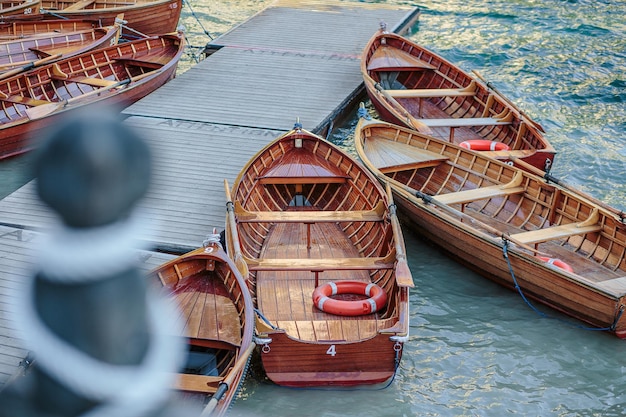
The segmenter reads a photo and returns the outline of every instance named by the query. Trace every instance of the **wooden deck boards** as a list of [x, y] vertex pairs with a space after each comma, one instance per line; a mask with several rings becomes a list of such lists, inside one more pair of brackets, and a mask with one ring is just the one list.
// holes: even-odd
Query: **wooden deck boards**
[[[224, 47], [153, 93], [123, 111], [127, 125], [137, 129], [145, 137], [154, 153], [154, 169], [151, 189], [140, 205], [144, 217], [151, 225], [149, 233], [140, 237], [158, 249], [182, 252], [196, 248], [213, 228], [223, 229], [225, 216], [224, 178], [232, 182], [244, 164], [262, 147], [284, 131], [289, 130], [298, 117], [307, 130], [318, 131], [332, 121], [362, 89], [359, 59], [361, 51], [382, 20], [387, 22], [389, 28], [410, 26], [417, 18], [417, 8], [355, 2], [282, 1], [254, 16], [213, 42]], [[0, 202], [0, 224], [45, 231], [55, 222], [55, 216], [37, 197], [33, 181]], [[35, 243], [31, 241], [15, 242], [15, 237], [0, 237], [0, 288], [10, 288], [28, 270]], [[12, 300], [10, 293], [0, 291], [0, 390], [26, 354], [13, 334], [6, 316], [7, 306]], [[151, 251], [142, 265], [148, 270], [172, 257]], [[29, 236], [34, 232], [24, 231]]]
[[[345, 333], [341, 330], [348, 327], [343, 322], [354, 321], [354, 317], [337, 316], [320, 311], [313, 305], [312, 296], [315, 286], [315, 274], [310, 271], [292, 271], [288, 272], [257, 272], [257, 298], [260, 310], [269, 321], [286, 330], [291, 336], [306, 340], [346, 340], [358, 333]], [[336, 224], [323, 223], [312, 226], [312, 249], [306, 249], [306, 237], [303, 224], [282, 223], [277, 225], [268, 238], [267, 247], [262, 256], [266, 258], [304, 258], [319, 259], [348, 257], [354, 258], [359, 256], [358, 252], [351, 244]], [[319, 274], [319, 284], [329, 281], [342, 280], [353, 280], [370, 282], [368, 271], [324, 271]], [[364, 332], [374, 336], [377, 327], [376, 314], [372, 314], [372, 320], [366, 320], [366, 324], [359, 327], [360, 335]]]

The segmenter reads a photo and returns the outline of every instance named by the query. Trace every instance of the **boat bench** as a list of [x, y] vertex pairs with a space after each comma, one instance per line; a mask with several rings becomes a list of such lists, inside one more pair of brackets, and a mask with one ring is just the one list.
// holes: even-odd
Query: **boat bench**
[[53, 79], [70, 82], [79, 83], [90, 85], [96, 87], [107, 87], [114, 84], [119, 82], [116, 80], [109, 80], [101, 78], [93, 77], [79, 76], [71, 77], [67, 74], [61, 70], [58, 64], [53, 64], [51, 72], [51, 78]]
[[494, 186], [482, 187], [474, 189], [466, 190], [433, 196], [433, 198], [442, 203], [447, 204], [463, 204], [478, 200], [523, 193], [526, 189], [521, 186], [506, 188], [502, 185], [496, 185]]
[[513, 115], [510, 111], [505, 111], [506, 113], [497, 115], [492, 117], [464, 118], [456, 118], [418, 119], [417, 120], [432, 128], [446, 127], [450, 127], [449, 141], [454, 142], [454, 134], [456, 128], [467, 127], [491, 126], [504, 125], [510, 125], [513, 121]]
[[36, 99], [19, 95], [15, 95], [9, 96], [4, 93], [0, 91], [0, 101], [2, 101], [10, 103], [21, 104], [29, 106], [37, 106], [41, 105], [50, 104], [52, 101], [42, 100]]
[[275, 258], [245, 259], [248, 266], [251, 271], [278, 271], [276, 270], [322, 272], [326, 270], [365, 270], [388, 269], [394, 268], [394, 257], [390, 256], [384, 257], [331, 258], [319, 259], [321, 258], [287, 258], [283, 259]]
[[273, 258], [265, 259], [255, 259], [245, 258], [249, 271], [265, 272], [272, 271], [309, 271], [314, 273], [315, 287], [319, 286], [319, 273], [326, 271], [374, 270], [391, 269], [395, 268], [395, 252], [391, 252], [387, 257], [342, 258], [305, 258], [283, 259]]
[[603, 228], [598, 222], [599, 216], [597, 208], [594, 208], [588, 219], [584, 221], [576, 223], [572, 223], [524, 232], [513, 234], [510, 237], [516, 241], [526, 244], [535, 244], [547, 241], [565, 238], [576, 235], [597, 232]]
[[526, 189], [521, 184], [524, 177], [522, 173], [518, 171], [510, 182], [505, 184], [483, 187], [444, 194], [433, 196], [433, 198], [439, 202], [446, 204], [463, 204], [477, 200], [523, 193]]
[[388, 89], [385, 91], [393, 97], [398, 98], [418, 98], [441, 97], [448, 97], [471, 96], [475, 95], [476, 91], [476, 82], [473, 80], [467, 87], [461, 88], [445, 88], [439, 89], [435, 88], [427, 89]]
[[502, 125], [509, 125], [512, 121], [507, 118], [485, 117], [480, 118], [453, 118], [431, 119], [417, 119], [429, 127], [449, 127], [453, 128], [462, 127], [487, 126]]
[[174, 384], [175, 389], [182, 391], [201, 392], [209, 394], [214, 394], [217, 390], [219, 383], [223, 381], [223, 377], [186, 374], [177, 374], [175, 383]]
[[74, 3], [69, 6], [62, 9], [64, 11], [74, 11], [81, 10], [92, 4], [96, 0], [81, 0]]
[[335, 222], [362, 221], [368, 222], [384, 220], [385, 207], [383, 202], [379, 201], [375, 207], [371, 210], [339, 211], [310, 211], [306, 210], [300, 211], [256, 211], [254, 212], [248, 211], [242, 207], [239, 201], [236, 201], [234, 210], [238, 222], [285, 223], [300, 223]]
[[115, 59], [115, 61], [128, 65], [147, 68], [152, 69], [158, 69], [163, 67], [163, 63], [153, 61], [149, 61], [133, 58], [120, 57]]
[[505, 184], [493, 185], [486, 187], [482, 187], [433, 196], [433, 198], [441, 203], [448, 204], [463, 204], [478, 200], [483, 200], [488, 198], [499, 197], [515, 194], [522, 194], [526, 189], [521, 185], [524, 178], [524, 176], [519, 170], [512, 179]]

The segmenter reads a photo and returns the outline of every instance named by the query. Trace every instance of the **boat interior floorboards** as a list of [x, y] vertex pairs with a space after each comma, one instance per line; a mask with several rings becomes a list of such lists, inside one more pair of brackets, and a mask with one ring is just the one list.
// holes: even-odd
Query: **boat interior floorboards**
[[[567, 263], [573, 268], [576, 273], [588, 279], [598, 282], [614, 279], [623, 275], [599, 264], [594, 264], [593, 268], [589, 267], [587, 256], [584, 254], [575, 252], [574, 247], [567, 243], [565, 239], [559, 239], [557, 240], [552, 240], [540, 243], [537, 248], [540, 251], [549, 254], [551, 258], [560, 259], [567, 259]], [[471, 211], [470, 213], [466, 208], [466, 213], [484, 223], [505, 233], [513, 234], [524, 231], [523, 230], [497, 220], [489, 216]]]
[[[257, 276], [257, 300], [259, 308], [267, 319], [275, 325], [287, 331], [290, 336], [303, 340], [316, 341], [345, 341], [356, 340], [369, 336], [375, 336], [379, 325], [384, 325], [378, 321], [378, 314], [355, 317], [333, 315], [319, 310], [313, 305], [312, 296], [315, 286], [315, 273], [311, 271], [258, 271]], [[311, 225], [311, 248], [307, 248], [306, 225], [299, 223], [279, 223], [274, 225], [265, 243], [262, 258], [289, 258], [298, 259], [353, 258], [361, 256], [337, 223], [319, 223]], [[352, 280], [371, 282], [368, 271], [334, 270], [319, 272], [319, 285], [329, 281]], [[355, 295], [345, 295], [353, 299], [366, 298]]]

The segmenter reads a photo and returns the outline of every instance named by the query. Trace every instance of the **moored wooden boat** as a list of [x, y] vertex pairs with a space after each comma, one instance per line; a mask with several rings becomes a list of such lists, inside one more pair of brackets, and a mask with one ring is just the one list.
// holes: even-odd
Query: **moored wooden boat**
[[124, 31], [124, 37], [129, 38], [137, 37], [137, 32], [144, 35], [159, 35], [176, 31], [182, 8], [182, 0], [42, 0], [41, 5], [41, 13], [48, 18], [55, 17], [66, 19], [78, 19], [99, 20], [102, 25], [113, 25], [118, 14], [123, 13], [126, 25], [135, 32]]
[[512, 156], [543, 170], [549, 170], [556, 152], [542, 133], [544, 129], [524, 113], [515, 105], [490, 86], [480, 76], [474, 77], [449, 61], [404, 37], [387, 32], [384, 26], [372, 37], [364, 49], [361, 61], [361, 69], [369, 98], [382, 119], [389, 122], [414, 128], [442, 139], [484, 152], [488, 156], [506, 161]]
[[7, 16], [26, 16], [33, 15], [39, 13], [40, 7], [40, 0], [0, 0], [0, 16], [4, 17]]
[[184, 51], [184, 40], [182, 34], [168, 34], [124, 43], [88, 52], [75, 57], [40, 66], [21, 74], [0, 81], [0, 159], [26, 152], [36, 147], [43, 132], [67, 114], [88, 106], [101, 105], [115, 106], [120, 109], [133, 103], [158, 88], [174, 77], [178, 62]]
[[4, 79], [21, 71], [31, 69], [44, 63], [49, 63], [62, 58], [68, 58], [99, 48], [117, 44], [120, 33], [120, 26], [115, 25], [110, 27], [94, 28], [74, 32], [58, 33], [52, 33], [46, 36], [43, 35], [10, 41], [0, 42], [0, 79]]
[[[621, 338], [626, 338], [626, 240], [626, 226], [623, 214], [583, 193], [561, 185], [549, 183], [539, 176], [411, 129], [376, 120], [369, 121], [362, 118], [357, 125], [355, 136], [356, 149], [364, 164], [382, 181], [391, 185], [395, 199], [406, 222], [428, 239], [436, 243], [458, 261], [486, 277], [507, 287], [520, 291], [524, 298], [542, 303], [600, 329], [612, 332]], [[528, 170], [540, 171], [527, 165]]]
[[188, 351], [186, 363], [178, 376], [175, 388], [186, 396], [198, 397], [207, 404], [203, 416], [221, 416], [225, 414], [234, 398], [240, 384], [245, 376], [250, 356], [254, 348], [254, 308], [246, 282], [219, 243], [219, 235], [213, 235], [214, 239], [208, 239], [203, 247], [176, 258], [158, 267], [149, 274], [149, 278], [163, 289], [177, 304], [183, 331], [180, 336], [187, 339]]
[[[399, 364], [404, 343], [408, 336], [408, 289], [414, 285], [405, 257], [404, 242], [393, 204], [377, 180], [351, 157], [327, 141], [296, 126], [259, 151], [245, 166], [235, 181], [231, 192], [226, 183], [227, 203], [226, 241], [229, 253], [249, 282], [257, 311], [257, 344], [261, 344], [261, 359], [267, 376], [277, 384], [287, 386], [343, 386], [381, 383], [392, 378]], [[334, 284], [337, 288], [339, 300], [331, 297]], [[320, 293], [318, 299], [313, 300], [314, 292]], [[345, 288], [351, 293], [341, 295]]]
[[63, 19], [48, 19], [44, 20], [38, 19], [32, 20], [13, 20], [0, 22], [0, 41], [8, 41], [12, 40], [38, 36], [47, 36], [53, 33], [60, 33], [82, 31], [102, 27], [99, 21], [79, 19], [73, 19], [69, 20]]

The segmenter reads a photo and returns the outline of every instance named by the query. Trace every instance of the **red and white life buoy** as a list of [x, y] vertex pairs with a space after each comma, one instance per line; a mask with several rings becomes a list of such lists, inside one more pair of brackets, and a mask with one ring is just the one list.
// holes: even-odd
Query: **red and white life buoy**
[[[337, 315], [346, 316], [356, 316], [374, 313], [385, 305], [387, 300], [387, 294], [381, 287], [373, 283], [368, 283], [357, 281], [338, 281], [334, 282], [329, 282], [319, 286], [313, 291], [313, 303], [319, 309], [325, 312]], [[356, 294], [371, 297], [364, 300], [347, 301], [334, 299], [329, 297], [338, 294]]]
[[541, 257], [539, 256], [538, 258], [547, 263], [569, 272], [574, 272], [573, 268], [568, 264], [559, 259], [546, 257]]
[[463, 147], [470, 150], [481, 151], [503, 151], [510, 150], [510, 147], [504, 143], [495, 141], [485, 140], [481, 140], [478, 139], [474, 140], [468, 140], [460, 143], [459, 146]]

